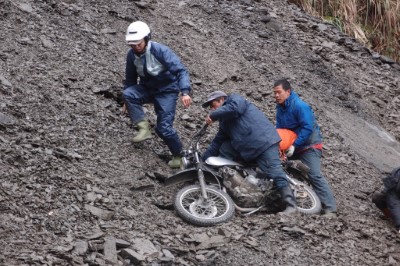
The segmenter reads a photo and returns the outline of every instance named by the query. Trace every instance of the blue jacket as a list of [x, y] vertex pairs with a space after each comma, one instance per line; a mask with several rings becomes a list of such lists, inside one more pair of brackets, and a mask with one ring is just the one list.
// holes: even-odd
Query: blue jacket
[[293, 90], [290, 95], [285, 101], [284, 106], [277, 104], [276, 109], [277, 109], [276, 116], [276, 127], [289, 129], [293, 131], [297, 134], [297, 138], [294, 143], [295, 151], [300, 151], [308, 148], [316, 144], [322, 143], [322, 138], [319, 127], [317, 123], [313, 112], [310, 106], [299, 98], [299, 97]]
[[139, 85], [140, 84], [152, 91], [152, 93], [167, 92], [180, 92], [178, 91], [189, 93], [191, 89], [190, 84], [190, 80], [188, 72], [178, 57], [169, 47], [152, 41], [149, 41], [146, 48], [146, 52], [139, 56], [135, 54], [133, 49], [130, 49], [127, 56], [126, 65], [126, 71], [125, 88], [138, 84], [138, 78], [140, 77]]
[[280, 142], [281, 140], [274, 126], [263, 113], [254, 105], [238, 94], [230, 94], [225, 100], [224, 104], [214, 111], [210, 113], [210, 118], [214, 121], [219, 121], [219, 131], [202, 157], [205, 159], [211, 156], [217, 156], [219, 153], [219, 149], [224, 141], [230, 141], [233, 147], [245, 161], [251, 161], [258, 157], [264, 151], [274, 144]]

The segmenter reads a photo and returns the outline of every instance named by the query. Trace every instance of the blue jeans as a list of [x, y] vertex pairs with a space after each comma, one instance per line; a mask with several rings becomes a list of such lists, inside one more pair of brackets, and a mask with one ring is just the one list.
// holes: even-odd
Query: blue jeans
[[145, 116], [142, 105], [148, 103], [153, 103], [157, 117], [156, 133], [164, 142], [174, 156], [180, 155], [182, 148], [182, 144], [176, 130], [173, 127], [178, 96], [178, 92], [153, 93], [148, 89], [140, 85], [136, 85], [126, 88], [123, 92], [123, 98], [126, 105], [131, 120], [133, 124], [136, 124], [144, 119]]
[[289, 159], [299, 159], [310, 168], [310, 172], [309, 172], [308, 176], [316, 193], [320, 199], [324, 207], [325, 211], [329, 211], [336, 212], [337, 210], [336, 202], [331, 189], [325, 177], [321, 173], [321, 157], [322, 151], [314, 148], [310, 148], [295, 155]]
[[[286, 173], [284, 171], [282, 167], [281, 162], [279, 155], [279, 142], [271, 146], [257, 157], [255, 161], [260, 169], [262, 171], [271, 179], [274, 181], [275, 185], [278, 190], [288, 186], [288, 181], [286, 177]], [[225, 158], [237, 161], [238, 160], [243, 160], [239, 155], [239, 153], [234, 149], [229, 141], [225, 141], [221, 146], [219, 151], [221, 156]]]

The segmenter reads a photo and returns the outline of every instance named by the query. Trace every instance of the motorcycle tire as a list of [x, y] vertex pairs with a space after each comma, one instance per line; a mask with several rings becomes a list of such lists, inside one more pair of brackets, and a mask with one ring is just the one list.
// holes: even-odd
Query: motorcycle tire
[[178, 191], [175, 198], [174, 207], [178, 215], [185, 221], [191, 224], [199, 226], [211, 226], [228, 221], [234, 217], [235, 211], [234, 203], [228, 194], [215, 187], [207, 186], [205, 188], [208, 198], [206, 202], [203, 202], [203, 199], [200, 185], [193, 185], [182, 188]]
[[311, 187], [300, 181], [294, 178], [291, 178], [299, 184], [300, 185], [296, 186], [291, 185], [296, 201], [297, 205], [297, 208], [300, 213], [309, 214], [316, 214], [320, 213], [322, 206], [321, 207], [321, 202], [319, 198]]

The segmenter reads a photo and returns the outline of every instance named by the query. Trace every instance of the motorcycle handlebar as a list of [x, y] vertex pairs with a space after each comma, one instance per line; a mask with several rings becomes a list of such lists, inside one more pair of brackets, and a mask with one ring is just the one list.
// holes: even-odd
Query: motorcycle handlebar
[[199, 137], [205, 134], [206, 131], [208, 127], [208, 124], [204, 124], [200, 130], [196, 133], [193, 135], [192, 139]]
[[205, 134], [207, 129], [209, 125], [208, 124], [204, 124], [200, 130], [196, 133], [193, 135], [191, 143], [195, 143], [199, 141], [201, 137]]
[[206, 123], [205, 123], [201, 129], [198, 134], [200, 135], [204, 135], [209, 125]]

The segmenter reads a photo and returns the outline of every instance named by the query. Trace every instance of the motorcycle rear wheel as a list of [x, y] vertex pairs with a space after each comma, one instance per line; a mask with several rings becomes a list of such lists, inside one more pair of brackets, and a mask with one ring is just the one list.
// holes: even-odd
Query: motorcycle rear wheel
[[191, 224], [199, 226], [211, 226], [228, 221], [233, 218], [235, 212], [234, 203], [228, 194], [215, 187], [207, 186], [205, 188], [208, 199], [204, 200], [202, 196], [200, 185], [190, 185], [179, 190], [175, 198], [174, 207], [178, 215], [185, 221]]
[[294, 178], [291, 178], [299, 185], [295, 186], [291, 184], [292, 185], [290, 185], [293, 191], [296, 201], [297, 205], [297, 208], [300, 213], [311, 214], [316, 214], [320, 213], [322, 206], [321, 207], [321, 202], [319, 198], [311, 187], [300, 181]]

